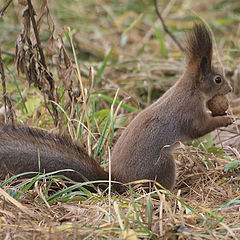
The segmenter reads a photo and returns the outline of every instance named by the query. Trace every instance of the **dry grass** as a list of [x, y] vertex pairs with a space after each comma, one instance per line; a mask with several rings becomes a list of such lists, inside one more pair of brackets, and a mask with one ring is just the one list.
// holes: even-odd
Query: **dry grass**
[[[197, 148], [189, 147], [184, 150], [179, 150], [178, 157], [178, 180], [173, 193], [156, 190], [147, 194], [140, 189], [136, 192], [130, 190], [126, 193], [121, 195], [112, 192], [110, 198], [100, 191], [84, 197], [80, 191], [68, 198], [65, 194], [54, 199], [48, 203], [40, 201], [50, 182], [49, 180], [36, 182], [33, 188], [25, 193], [15, 202], [8, 193], [15, 197], [14, 186], [7, 185], [1, 189], [6, 193], [1, 197], [1, 228], [0, 235], [2, 239], [8, 236], [12, 239], [70, 239], [74, 238], [99, 239], [120, 239], [124, 238], [135, 239], [141, 238], [146, 239], [157, 238], [170, 239], [174, 236], [178, 239], [239, 239], [240, 235], [239, 223], [240, 217], [239, 209], [240, 205], [239, 200], [239, 172], [225, 173], [223, 169], [227, 161], [218, 156], [201, 151]], [[215, 167], [206, 164], [206, 156], [215, 163]], [[53, 192], [44, 195], [46, 200]]]
[[[60, 1], [49, 1], [50, 15], [43, 15], [39, 30], [48, 68], [52, 74], [56, 89], [51, 93], [45, 74], [38, 69], [41, 80], [42, 91], [37, 89], [39, 82], [34, 82], [35, 87], [26, 88], [26, 74], [19, 64], [19, 76], [12, 55], [15, 50], [16, 39], [23, 28], [21, 11], [15, 1], [8, 9], [0, 25], [1, 29], [0, 40], [5, 70], [7, 89], [18, 123], [23, 123], [70, 135], [74, 139], [82, 142], [88, 151], [104, 164], [108, 158], [108, 151], [121, 133], [123, 127], [127, 125], [136, 114], [138, 109], [143, 109], [160, 96], [178, 79], [184, 68], [183, 55], [168, 36], [164, 32], [154, 12], [153, 5], [146, 1]], [[121, 195], [114, 192], [109, 194], [99, 189], [96, 193], [91, 193], [79, 186], [72, 191], [64, 178], [53, 178], [43, 175], [33, 179], [13, 179], [0, 181], [0, 239], [240, 239], [240, 186], [238, 140], [229, 148], [224, 139], [224, 151], [220, 148], [215, 147], [214, 142], [221, 146], [219, 139], [208, 136], [178, 150], [176, 156], [178, 177], [176, 185], [172, 193], [155, 189], [149, 194], [142, 189], [134, 190], [130, 188], [127, 192]], [[159, 7], [162, 12], [168, 26], [179, 40], [183, 39], [185, 30], [191, 27], [193, 20], [192, 10], [208, 22], [213, 29], [222, 63], [228, 68], [227, 73], [234, 86], [234, 99], [239, 93], [239, 17], [240, 5], [238, 0], [229, 2], [216, 0], [196, 2], [195, 1], [159, 1]], [[34, 59], [42, 64], [36, 49], [32, 51]], [[93, 82], [92, 71], [89, 77], [89, 66], [95, 69], [95, 86]], [[39, 17], [41, 11], [40, 6], [33, 2]], [[153, 26], [157, 28], [162, 38], [157, 38]], [[21, 63], [23, 55], [18, 54], [18, 64]], [[35, 43], [31, 28], [31, 41]], [[81, 126], [80, 121], [85, 125], [86, 129]], [[71, 31], [64, 26], [71, 26]], [[29, 27], [25, 22], [25, 30]], [[110, 124], [115, 121], [115, 125]]]

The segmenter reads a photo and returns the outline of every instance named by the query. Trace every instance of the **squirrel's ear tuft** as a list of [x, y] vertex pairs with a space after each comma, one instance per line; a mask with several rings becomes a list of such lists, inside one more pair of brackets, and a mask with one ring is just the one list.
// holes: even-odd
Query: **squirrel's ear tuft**
[[211, 67], [212, 53], [212, 41], [211, 34], [208, 28], [202, 23], [196, 23], [193, 28], [191, 32], [187, 34], [185, 47], [185, 52], [187, 60], [187, 64], [193, 65], [191, 64], [197, 65], [201, 68], [200, 64], [205, 64], [209, 65], [205, 67]]
[[210, 72], [211, 70], [211, 62], [209, 65], [209, 61], [207, 57], [203, 57], [201, 60], [199, 67], [200, 65], [200, 69], [203, 75], [204, 75]]

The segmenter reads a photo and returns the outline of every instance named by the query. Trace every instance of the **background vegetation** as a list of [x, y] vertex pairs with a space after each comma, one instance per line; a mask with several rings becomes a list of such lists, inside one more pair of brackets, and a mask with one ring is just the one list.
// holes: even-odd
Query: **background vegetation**
[[[25, 10], [27, 1], [13, 1], [0, 19], [0, 44], [5, 75], [9, 112], [9, 121], [13, 120], [12, 114], [18, 123], [45, 129], [52, 132], [68, 135], [82, 144], [91, 155], [105, 167], [107, 166], [111, 148], [122, 131], [138, 112], [145, 108], [163, 94], [181, 75], [184, 69], [184, 56], [182, 52], [165, 32], [155, 12], [153, 1], [135, 0], [129, 1], [125, 0], [115, 1], [102, 0], [96, 1], [52, 0], [48, 1], [31, 1], [36, 12], [35, 19], [48, 72], [43, 71], [43, 63], [30, 17]], [[39, 173], [34, 179], [21, 179], [15, 177], [1, 181], [0, 235], [2, 239], [124, 239], [240, 239], [239, 155], [238, 148], [229, 148], [224, 144], [220, 147], [216, 146], [216, 139], [210, 135], [179, 150], [176, 156], [178, 168], [177, 184], [173, 192], [156, 190], [148, 194], [141, 189], [136, 191], [131, 189], [121, 196], [116, 193], [107, 194], [98, 189], [96, 194], [88, 192], [81, 183], [70, 187], [66, 186], [67, 179]], [[208, 23], [214, 33], [216, 44], [215, 65], [224, 68], [234, 87], [234, 95], [230, 98], [237, 98], [239, 91], [239, 66], [240, 4], [238, 0], [205, 0], [197, 2], [188, 0], [159, 1], [158, 5], [167, 26], [183, 45], [185, 33], [191, 29], [194, 21], [200, 17]], [[7, 2], [3, 0], [1, 7]]]

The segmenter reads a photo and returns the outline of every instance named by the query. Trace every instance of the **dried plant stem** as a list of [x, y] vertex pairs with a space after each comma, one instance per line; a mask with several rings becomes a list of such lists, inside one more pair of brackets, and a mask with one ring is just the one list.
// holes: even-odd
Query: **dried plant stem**
[[9, 120], [11, 120], [11, 124], [14, 125], [14, 111], [13, 111], [11, 102], [8, 96], [6, 94], [6, 103], [8, 107], [6, 114], [7, 112], [8, 114], [8, 119], [7, 120], [11, 119]]
[[2, 50], [2, 54], [8, 55], [12, 57], [15, 57], [17, 55], [15, 53], [4, 50]]
[[[44, 68], [46, 78], [49, 83], [50, 86], [50, 90], [48, 94], [48, 98], [51, 102], [51, 103], [53, 110], [53, 116], [55, 126], [59, 125], [58, 124], [58, 114], [56, 106], [53, 103], [55, 100], [53, 93], [54, 89], [54, 82], [51, 73], [48, 72], [45, 58], [41, 44], [40, 37], [39, 39], [39, 34], [36, 21], [34, 16], [34, 12], [35, 12], [32, 5], [31, 0], [27, 0], [30, 18], [31, 18], [32, 26], [34, 31], [35, 39], [36, 37], [37, 46], [40, 56], [40, 61], [42, 65]], [[50, 113], [51, 114], [50, 110], [48, 109]]]
[[176, 38], [170, 31], [166, 25], [164, 21], [158, 8], [157, 1], [158, 0], [154, 0], [154, 4], [156, 13], [160, 20], [162, 24], [164, 30], [172, 39], [180, 49], [180, 50], [184, 52], [184, 49], [180, 43]]
[[[81, 76], [80, 67], [78, 63], [78, 62], [75, 50], [73, 43], [72, 37], [72, 33], [70, 28], [67, 28], [70, 38], [71, 45], [74, 58], [74, 59], [76, 66], [77, 73], [80, 86], [81, 90], [81, 93], [83, 101], [83, 108], [85, 112], [86, 121], [87, 123], [87, 127], [89, 130], [90, 133], [90, 123], [87, 111], [87, 94], [85, 92], [85, 88], [84, 88]], [[77, 132], [77, 136], [79, 135], [80, 123], [79, 123]], [[88, 140], [88, 152], [90, 152], [90, 143]]]
[[111, 221], [111, 179], [112, 181], [111, 176], [111, 158], [110, 149], [108, 146], [108, 156], [109, 160], [108, 158], [109, 162], [109, 188], [108, 195], [109, 211], [109, 224]]

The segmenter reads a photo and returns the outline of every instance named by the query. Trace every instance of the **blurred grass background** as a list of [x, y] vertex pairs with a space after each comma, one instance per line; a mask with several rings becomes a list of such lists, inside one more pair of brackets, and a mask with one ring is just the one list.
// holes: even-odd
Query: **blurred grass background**
[[[153, 1], [143, 0], [127, 0], [111, 1], [107, 0], [93, 1], [86, 0], [76, 1], [50, 0], [48, 4], [50, 16], [44, 15], [40, 27], [40, 38], [44, 48], [50, 36], [48, 22], [54, 23], [54, 36], [59, 46], [61, 35], [68, 53], [76, 70], [72, 48], [68, 40], [67, 27], [70, 27], [84, 86], [88, 90], [86, 95], [89, 100], [86, 110], [82, 101], [78, 101], [75, 119], [81, 121], [89, 127], [91, 134], [81, 126], [79, 130], [75, 124], [73, 138], [81, 141], [87, 146], [88, 152], [105, 164], [108, 156], [108, 148], [118, 137], [123, 129], [141, 109], [145, 108], [163, 94], [181, 75], [184, 69], [184, 55], [172, 40], [164, 31], [155, 11]], [[118, 214], [125, 217], [126, 224], [135, 230], [134, 239], [139, 237], [152, 239], [153, 235], [160, 236], [165, 231], [166, 235], [170, 227], [182, 221], [192, 226], [191, 231], [198, 233], [196, 239], [208, 238], [214, 239], [223, 238], [229, 235], [225, 227], [218, 227], [225, 216], [230, 227], [235, 227], [239, 214], [235, 211], [228, 216], [225, 212], [220, 214], [218, 208], [220, 204], [235, 205], [240, 201], [235, 198], [239, 190], [227, 177], [217, 180], [211, 186], [208, 177], [220, 174], [227, 160], [223, 151], [216, 157], [211, 154], [218, 154], [212, 150], [201, 155], [197, 151], [205, 151], [205, 148], [196, 148], [194, 154], [185, 150], [180, 156], [182, 170], [180, 173], [178, 186], [189, 205], [181, 201], [173, 204], [174, 214], [165, 210], [165, 219], [166, 229], [156, 210], [162, 203], [150, 198], [146, 195], [131, 192], [126, 198], [119, 197], [115, 199], [120, 205]], [[222, 65], [227, 68], [236, 94], [238, 90], [238, 83], [234, 83], [231, 77], [240, 65], [240, 4], [239, 0], [204, 0], [200, 1], [182, 0], [160, 0], [158, 5], [167, 26], [183, 45], [185, 33], [191, 29], [194, 21], [200, 17], [208, 23], [214, 34]], [[52, 118], [46, 110], [43, 97], [38, 88], [28, 85], [24, 74], [18, 75], [14, 56], [17, 39], [22, 30], [23, 19], [22, 14], [25, 7], [19, 5], [17, 0], [13, 2], [0, 20], [0, 43], [6, 75], [7, 91], [11, 100], [16, 117], [18, 123], [48, 129], [66, 134], [71, 133], [68, 127], [69, 120], [58, 107], [61, 125], [56, 128]], [[192, 162], [188, 159], [195, 159], [202, 160], [202, 165], [208, 169], [207, 178], [205, 170], [197, 175], [202, 182], [193, 183], [190, 188], [181, 188], [181, 183], [187, 180], [187, 172], [193, 169]], [[85, 214], [94, 215], [92, 219], [87, 219], [85, 225], [91, 225], [91, 221], [95, 220], [97, 214], [90, 207], [95, 208], [99, 201], [107, 209], [108, 203], [105, 197], [99, 196], [94, 198], [92, 194], [86, 192], [87, 197]], [[53, 75], [57, 87], [63, 92], [56, 68], [58, 53], [47, 59], [48, 66]], [[77, 202], [80, 197], [73, 199], [78, 192], [70, 192], [67, 196], [63, 194], [61, 199], [57, 197], [52, 201], [66, 201], [78, 208]], [[185, 213], [190, 211], [192, 202], [207, 208], [196, 208], [204, 217], [203, 221], [198, 213], [190, 217]], [[89, 69], [91, 65], [95, 70], [95, 83], [93, 88], [89, 87]], [[37, 14], [36, 19], [40, 16], [41, 1], [32, 1]], [[60, 215], [66, 210], [62, 204], [51, 210]], [[168, 210], [172, 200], [172, 195], [168, 195], [168, 201], [163, 202]], [[63, 96], [59, 103], [62, 108], [67, 104]], [[66, 108], [66, 115], [71, 118], [71, 108]], [[220, 162], [222, 163], [220, 171], [213, 168]], [[76, 72], [73, 81], [77, 84], [79, 80]], [[106, 213], [109, 209], [102, 216], [105, 221], [110, 216]], [[221, 68], [219, 61], [215, 58], [215, 65]], [[48, 213], [47, 209], [41, 209], [43, 215]], [[88, 231], [97, 231], [94, 227], [89, 227]], [[112, 236], [124, 236], [118, 234], [119, 229]], [[52, 220], [51, 224], [55, 227], [57, 223]], [[208, 149], [213, 149], [213, 142]], [[102, 236], [107, 233], [103, 229]], [[1, 1], [1, 6], [7, 1]], [[200, 143], [196, 147], [205, 145]], [[186, 159], [190, 161], [187, 165]], [[177, 210], [177, 203], [180, 210]], [[216, 211], [220, 216], [216, 216]], [[143, 225], [144, 220], [147, 224]]]
[[[182, 74], [184, 66], [184, 56], [169, 36], [164, 32], [161, 24], [155, 13], [153, 1], [77, 1], [60, 1], [49, 1], [48, 5], [52, 19], [55, 25], [54, 37], [58, 38], [59, 34], [63, 36], [65, 27], [71, 27], [73, 35], [73, 40], [84, 81], [86, 81], [89, 67], [93, 66], [96, 71], [96, 91], [113, 98], [117, 88], [120, 88], [118, 99], [123, 99], [125, 103], [135, 108], [144, 108], [164, 93], [176, 80]], [[240, 4], [238, 0], [224, 1], [215, 0], [196, 2], [188, 0], [180, 1], [159, 1], [158, 5], [166, 24], [179, 41], [183, 44], [185, 32], [189, 30], [198, 16], [205, 20], [211, 27], [215, 35], [219, 53], [224, 66], [234, 69], [239, 63], [239, 20]], [[22, 75], [17, 77], [14, 59], [16, 40], [21, 31], [23, 19], [22, 14], [24, 7], [20, 6], [17, 1], [13, 1], [0, 21], [1, 34], [0, 39], [1, 48], [7, 54], [3, 56], [8, 78], [7, 85], [12, 97], [16, 102], [14, 109], [21, 107], [19, 94], [14, 83], [15, 77], [24, 98], [29, 98], [29, 92], [34, 95], [39, 94], [31, 87], [27, 89]], [[40, 27], [41, 40], [44, 46], [49, 38], [48, 24], [45, 18]], [[101, 104], [97, 106], [98, 110], [110, 107], [110, 102], [102, 99]], [[36, 107], [31, 105], [27, 120], [32, 119]], [[37, 106], [42, 103], [41, 99], [32, 98], [31, 103], [35, 102]], [[40, 2], [33, 2], [36, 12], [39, 12]], [[54, 66], [57, 54], [47, 61]], [[71, 48], [68, 43], [68, 54], [73, 58]], [[112, 51], [106, 60], [106, 56], [112, 47]], [[16, 115], [21, 118], [21, 112]]]

